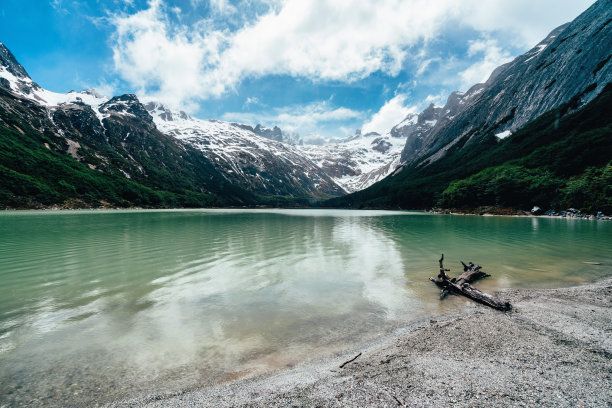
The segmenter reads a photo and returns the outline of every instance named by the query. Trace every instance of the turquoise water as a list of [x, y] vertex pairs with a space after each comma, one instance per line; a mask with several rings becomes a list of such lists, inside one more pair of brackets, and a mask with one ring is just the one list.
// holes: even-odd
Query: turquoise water
[[555, 287], [593, 280], [611, 274], [612, 223], [586, 220], [434, 215], [402, 212], [321, 210], [180, 210], [172, 211], [54, 211], [0, 213], [0, 406], [89, 406], [144, 394], [190, 388], [291, 366], [314, 357], [332, 354], [374, 339], [407, 322], [474, 305], [456, 296], [439, 302], [436, 288], [426, 279], [437, 274], [437, 261], [442, 251], [452, 275], [460, 271], [460, 260], [476, 262], [493, 276], [476, 285], [487, 292], [509, 287]]

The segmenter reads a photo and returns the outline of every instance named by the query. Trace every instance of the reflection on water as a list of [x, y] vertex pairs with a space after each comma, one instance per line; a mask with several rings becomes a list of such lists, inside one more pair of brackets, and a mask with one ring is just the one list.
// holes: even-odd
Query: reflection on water
[[332, 353], [388, 333], [390, 329], [411, 320], [472, 305], [459, 297], [438, 302], [437, 289], [426, 280], [437, 273], [437, 260], [441, 251], [455, 272], [460, 259], [481, 264], [494, 276], [477, 285], [491, 291], [504, 287], [555, 286], [596, 279], [609, 273], [611, 234], [610, 223], [579, 220], [424, 215], [419, 213], [309, 210], [272, 210], [260, 211], [200, 210], [190, 211], [56, 212], [5, 212], [0, 219], [0, 404], [49, 406], [90, 405], [153, 391], [158, 392], [211, 383], [295, 364], [311, 357]]

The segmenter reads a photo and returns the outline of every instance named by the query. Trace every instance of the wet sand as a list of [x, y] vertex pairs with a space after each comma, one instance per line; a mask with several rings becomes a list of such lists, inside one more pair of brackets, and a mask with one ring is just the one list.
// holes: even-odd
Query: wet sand
[[[612, 407], [612, 276], [597, 282], [569, 288], [528, 290], [508, 290], [498, 293], [499, 297], [511, 302], [515, 308], [510, 312], [502, 313], [477, 304], [465, 312], [441, 316], [432, 320], [416, 322], [391, 334], [383, 340], [333, 358], [254, 378], [240, 379], [219, 385], [172, 395], [155, 395], [110, 405], [120, 407], [276, 407], [296, 406], [352, 407], [375, 406], [441, 407], [446, 406], [469, 407]], [[359, 353], [363, 354], [342, 368], [338, 367]]]

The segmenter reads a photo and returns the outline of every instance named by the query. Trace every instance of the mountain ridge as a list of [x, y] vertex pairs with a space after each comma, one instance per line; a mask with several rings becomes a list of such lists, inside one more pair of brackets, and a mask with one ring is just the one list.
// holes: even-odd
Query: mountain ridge
[[609, 46], [612, 41], [610, 21], [612, 14], [612, 1], [600, 0], [571, 22], [559, 26], [533, 48], [512, 61], [497, 68], [485, 83], [473, 86], [465, 95], [479, 93], [457, 111], [449, 123], [441, 123], [424, 137], [422, 148], [418, 150], [406, 149], [402, 155], [402, 162], [408, 165], [426, 165], [439, 159], [453, 146], [459, 143], [468, 146], [492, 134], [515, 130], [549, 110], [567, 101], [593, 84], [593, 88], [584, 93], [581, 103], [585, 104], [601, 92], [612, 74], [612, 66], [609, 62], [611, 52]]
[[159, 132], [155, 127], [150, 116], [134, 95], [123, 95], [108, 99], [87, 91], [58, 94], [40, 88], [18, 64], [8, 49], [0, 42], [0, 53], [3, 64], [0, 68], [0, 119], [0, 171], [3, 176], [0, 182], [0, 208], [35, 208], [51, 206], [75, 207], [138, 206], [149, 207], [251, 205], [258, 201], [253, 194], [229, 183], [222, 174], [216, 171], [208, 159], [195, 150]]
[[[543, 200], [549, 205], [567, 203], [566, 192], [584, 181], [586, 198], [592, 182], [582, 178], [595, 172], [605, 179], [608, 172], [606, 163], [612, 160], [612, 148], [608, 142], [612, 137], [608, 124], [597, 122], [597, 118], [582, 115], [594, 128], [583, 129], [577, 122], [567, 119], [566, 123], [573, 123], [574, 129], [566, 128], [561, 140], [555, 140], [555, 129], [564, 119], [584, 109], [592, 115], [603, 115], [603, 119], [612, 117], [608, 96], [612, 74], [610, 47], [612, 43], [612, 1], [600, 0], [571, 22], [559, 27], [531, 50], [496, 69], [485, 84], [476, 84], [465, 93], [454, 93], [449, 96], [441, 117], [431, 130], [407, 141], [403, 153], [401, 166], [389, 176], [364, 190], [325, 203], [332, 206], [402, 208], [410, 209], [431, 207], [440, 204], [460, 203], [465, 206], [467, 202], [448, 198], [470, 185], [485, 189], [500, 189], [496, 182], [515, 186], [517, 195], [538, 197], [536, 185], [545, 181], [533, 172], [539, 169], [554, 179]], [[532, 156], [536, 150], [556, 164], [553, 148], [560, 148], [559, 154], [569, 162], [576, 162], [571, 173], [560, 172], [560, 167], [551, 167], [539, 161], [522, 162], [518, 167], [506, 162]], [[481, 195], [474, 193], [471, 207], [478, 207], [480, 199], [499, 198], [486, 205], [527, 205], [524, 199], [514, 201], [503, 195]], [[514, 174], [523, 184], [510, 183], [508, 178], [497, 178], [493, 170], [469, 182], [460, 181], [494, 166], [502, 166], [496, 170], [507, 175]], [[604, 188], [596, 202], [607, 202], [611, 192]], [[594, 210], [584, 200], [581, 204], [585, 209]], [[592, 143], [582, 143], [581, 138]], [[597, 99], [597, 105], [589, 105]]]

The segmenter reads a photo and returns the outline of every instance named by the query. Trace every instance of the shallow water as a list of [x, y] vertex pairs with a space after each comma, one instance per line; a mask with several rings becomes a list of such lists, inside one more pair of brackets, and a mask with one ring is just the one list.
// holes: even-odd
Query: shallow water
[[612, 222], [582, 220], [434, 215], [404, 212], [317, 210], [178, 210], [174, 211], [84, 211], [0, 212], [0, 406], [89, 406], [148, 393], [184, 389], [294, 365], [313, 357], [328, 355], [374, 339], [407, 322], [474, 305], [456, 296], [439, 302], [436, 288], [426, 279], [437, 274], [437, 260], [442, 251], [453, 275], [460, 270], [459, 260], [474, 261], [493, 276], [476, 285], [487, 292], [509, 287], [555, 287], [593, 280], [611, 274]]

